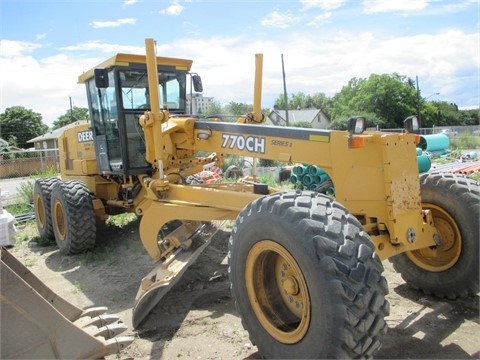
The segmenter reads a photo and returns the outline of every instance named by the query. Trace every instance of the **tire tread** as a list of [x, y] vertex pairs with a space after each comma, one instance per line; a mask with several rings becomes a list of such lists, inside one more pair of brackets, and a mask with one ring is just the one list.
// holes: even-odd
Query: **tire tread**
[[[336, 348], [327, 353], [318, 353], [317, 357], [330, 357], [345, 358], [368, 357], [382, 346], [379, 337], [386, 332], [387, 325], [384, 319], [389, 313], [389, 306], [385, 296], [388, 292], [387, 282], [382, 275], [383, 265], [374, 251], [373, 243], [356, 218], [351, 215], [345, 207], [324, 195], [308, 191], [293, 191], [284, 193], [278, 193], [257, 199], [245, 208], [238, 217], [229, 240], [229, 273], [232, 278], [231, 268], [234, 261], [234, 244], [238, 236], [238, 230], [246, 219], [262, 212], [277, 216], [298, 229], [299, 246], [311, 247], [315, 252], [315, 256], [324, 272], [318, 275], [325, 278], [334, 290], [330, 295], [335, 297], [338, 324], [334, 331], [337, 335]], [[279, 355], [257, 343], [260, 353], [268, 358]], [[232, 294], [235, 301], [237, 310], [241, 313], [236, 294], [232, 285]], [[306, 354], [295, 354], [295, 356], [302, 357]]]
[[[434, 198], [438, 206], [451, 208], [451, 216], [459, 216], [456, 220], [462, 234], [464, 246], [470, 246], [470, 250], [462, 250], [461, 258], [466, 259], [471, 264], [469, 268], [465, 268], [453, 272], [445, 271], [435, 274], [429, 273], [419, 268], [404, 254], [400, 254], [390, 259], [394, 269], [401, 274], [403, 280], [413, 288], [429, 295], [452, 300], [477, 294], [479, 290], [479, 270], [478, 266], [479, 238], [479, 220], [480, 188], [479, 183], [463, 175], [445, 172], [447, 173], [431, 173], [423, 174], [420, 178], [422, 196], [426, 195], [430, 200]], [[446, 286], [447, 281], [453, 282], [452, 286]], [[461, 269], [462, 265], [462, 259], [459, 263]], [[470, 257], [476, 256], [475, 261]], [[462, 228], [468, 226], [469, 230]], [[438, 280], [443, 276], [443, 280]]]
[[59, 245], [61, 252], [68, 255], [78, 254], [90, 250], [95, 246], [96, 238], [96, 220], [90, 194], [86, 185], [79, 181], [73, 180], [68, 180], [57, 185], [65, 205], [64, 211], [67, 218], [66, 240], [62, 241], [66, 244], [61, 244], [57, 241]]

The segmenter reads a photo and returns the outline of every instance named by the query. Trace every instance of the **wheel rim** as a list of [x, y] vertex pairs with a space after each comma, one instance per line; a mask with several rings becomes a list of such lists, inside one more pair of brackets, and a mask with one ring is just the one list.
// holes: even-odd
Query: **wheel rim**
[[292, 344], [301, 340], [307, 332], [310, 321], [311, 304], [305, 279], [301, 270], [297, 263], [288, 251], [277, 243], [269, 240], [262, 240], [254, 245], [247, 255], [246, 264], [246, 284], [249, 301], [257, 318], [263, 327], [270, 335], [281, 343]]
[[41, 196], [37, 195], [35, 199], [36, 218], [38, 223], [42, 229], [45, 228], [46, 224], [46, 217], [44, 209], [44, 204]]
[[56, 200], [54, 203], [53, 212], [54, 220], [55, 218], [54, 224], [56, 231], [57, 237], [55, 237], [59, 240], [64, 241], [66, 237], [66, 236], [65, 213], [62, 205], [60, 201]]
[[432, 204], [422, 204], [423, 208], [428, 209], [432, 212], [433, 219], [437, 230], [440, 236], [440, 245], [407, 252], [407, 256], [418, 266], [430, 272], [439, 272], [447, 270], [454, 266], [460, 256], [462, 248], [462, 238], [461, 233], [455, 221], [444, 209]]

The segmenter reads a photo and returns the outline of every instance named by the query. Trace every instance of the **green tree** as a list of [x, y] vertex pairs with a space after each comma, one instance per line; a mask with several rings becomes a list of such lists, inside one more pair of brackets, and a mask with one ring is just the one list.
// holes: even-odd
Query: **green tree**
[[[445, 126], [464, 125], [460, 123], [460, 112], [458, 109], [457, 105], [443, 101], [435, 101], [428, 105], [423, 107], [428, 109], [433, 106], [434, 112], [429, 118], [427, 113], [422, 119], [422, 127]], [[422, 113], [423, 116], [423, 110]]]
[[209, 103], [206, 110], [205, 111], [204, 116], [209, 117], [207, 116], [212, 116], [222, 114], [223, 108], [222, 110], [222, 106], [220, 102], [219, 102], [214, 101]]
[[284, 94], [280, 94], [277, 99], [276, 99], [274, 103], [274, 107], [276, 107], [280, 110], [286, 110], [286, 103]]
[[289, 109], [304, 109], [308, 108], [311, 103], [309, 105], [307, 97], [303, 92], [299, 92], [297, 93], [292, 94], [291, 98], [289, 101]]
[[421, 109], [421, 119], [422, 127], [447, 126], [459, 126], [478, 125], [480, 121], [480, 113], [478, 109], [460, 110], [456, 104], [442, 101], [423, 102]]
[[[288, 101], [289, 109], [301, 109], [312, 108], [321, 109], [330, 119], [330, 129], [345, 130], [348, 118], [358, 115], [367, 117], [367, 127], [392, 128], [403, 128], [403, 122], [406, 117], [416, 114], [420, 115], [422, 127], [445, 126], [477, 125], [480, 121], [480, 113], [478, 109], [468, 110], [459, 110], [456, 104], [445, 102], [430, 102], [419, 96], [414, 79], [396, 73], [388, 75], [381, 75], [373, 74], [367, 79], [353, 78], [336, 94], [331, 99], [322, 93], [316, 93], [312, 96], [301, 92], [292, 94]], [[280, 94], [274, 103], [278, 109], [285, 110], [286, 104], [284, 95]]]
[[306, 128], [312, 128], [312, 124], [310, 122], [306, 121], [298, 121], [300, 122], [296, 122], [292, 124], [293, 127]]
[[224, 110], [228, 115], [232, 115], [239, 116], [244, 115], [252, 111], [253, 107], [252, 105], [249, 105], [245, 103], [239, 103], [231, 101], [231, 102], [226, 105]]
[[480, 113], [479, 109], [470, 109], [468, 110], [460, 110], [459, 113], [459, 118], [461, 125], [478, 125], [480, 122]]
[[71, 123], [75, 123], [73, 122], [83, 120], [88, 120], [89, 118], [89, 113], [88, 108], [83, 108], [74, 106], [71, 110], [67, 110], [65, 114], [58, 117], [58, 119], [53, 122], [53, 128], [54, 130], [62, 127]]
[[311, 96], [312, 105], [310, 107], [317, 109], [321, 109], [327, 116], [328, 117], [330, 117], [333, 105], [332, 99], [328, 97], [323, 93], [316, 93]]
[[440, 117], [439, 110], [435, 104], [431, 102], [427, 102], [422, 105], [421, 110], [421, 127], [429, 128], [434, 126], [440, 126], [441, 124], [439, 120]]
[[[369, 122], [369, 126], [392, 127], [403, 127], [403, 120], [407, 117], [417, 113], [418, 105], [418, 94], [410, 79], [408, 79], [404, 76], [395, 73], [390, 75], [386, 74], [381, 75], [373, 74], [367, 79], [358, 79], [354, 78], [350, 80], [349, 84], [345, 87], [336, 95], [332, 112], [332, 117], [335, 122], [352, 115], [365, 115]], [[368, 118], [365, 114], [369, 114]]]
[[[336, 130], [345, 130], [347, 127], [347, 121], [351, 116], [360, 115], [353, 100], [357, 97], [361, 87], [364, 84], [366, 80], [353, 77], [349, 80], [348, 84], [342, 87], [341, 91], [333, 96], [330, 117], [331, 122], [330, 124], [330, 128]], [[367, 117], [371, 121], [371, 116], [367, 116], [366, 111], [363, 111], [361, 115]]]
[[[219, 115], [225, 121], [236, 121], [238, 117], [245, 115], [253, 111], [253, 105], [248, 104], [244, 103], [238, 103], [233, 101], [224, 106], [223, 106], [218, 102], [210, 102], [205, 112], [204, 116], [209, 117]], [[262, 113], [267, 117], [270, 111], [267, 107], [263, 109], [261, 109]]]
[[21, 106], [15, 106], [8, 108], [6, 108], [4, 113], [0, 114], [0, 137], [12, 142], [14, 138], [16, 142], [15, 145], [21, 148], [26, 148], [31, 147], [31, 144], [27, 144], [27, 141], [33, 138], [43, 134], [48, 130], [48, 125], [43, 124], [41, 115]]

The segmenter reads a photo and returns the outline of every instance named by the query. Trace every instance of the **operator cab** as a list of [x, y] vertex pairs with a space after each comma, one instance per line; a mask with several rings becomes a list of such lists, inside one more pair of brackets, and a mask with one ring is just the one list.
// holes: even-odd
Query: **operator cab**
[[[145, 161], [145, 145], [143, 131], [138, 122], [139, 117], [146, 111], [150, 109], [149, 90], [146, 61], [145, 56], [118, 54], [97, 67], [79, 76], [79, 83], [86, 83], [86, 88], [99, 174], [128, 175], [134, 175], [144, 173], [151, 169], [151, 165]], [[201, 81], [198, 75], [189, 73], [192, 64], [192, 60], [157, 57], [158, 71], [158, 82], [160, 102], [163, 109], [168, 109], [172, 115], [184, 115], [186, 111], [186, 95], [187, 81], [190, 81], [190, 92], [193, 83], [197, 92], [201, 91]]]

